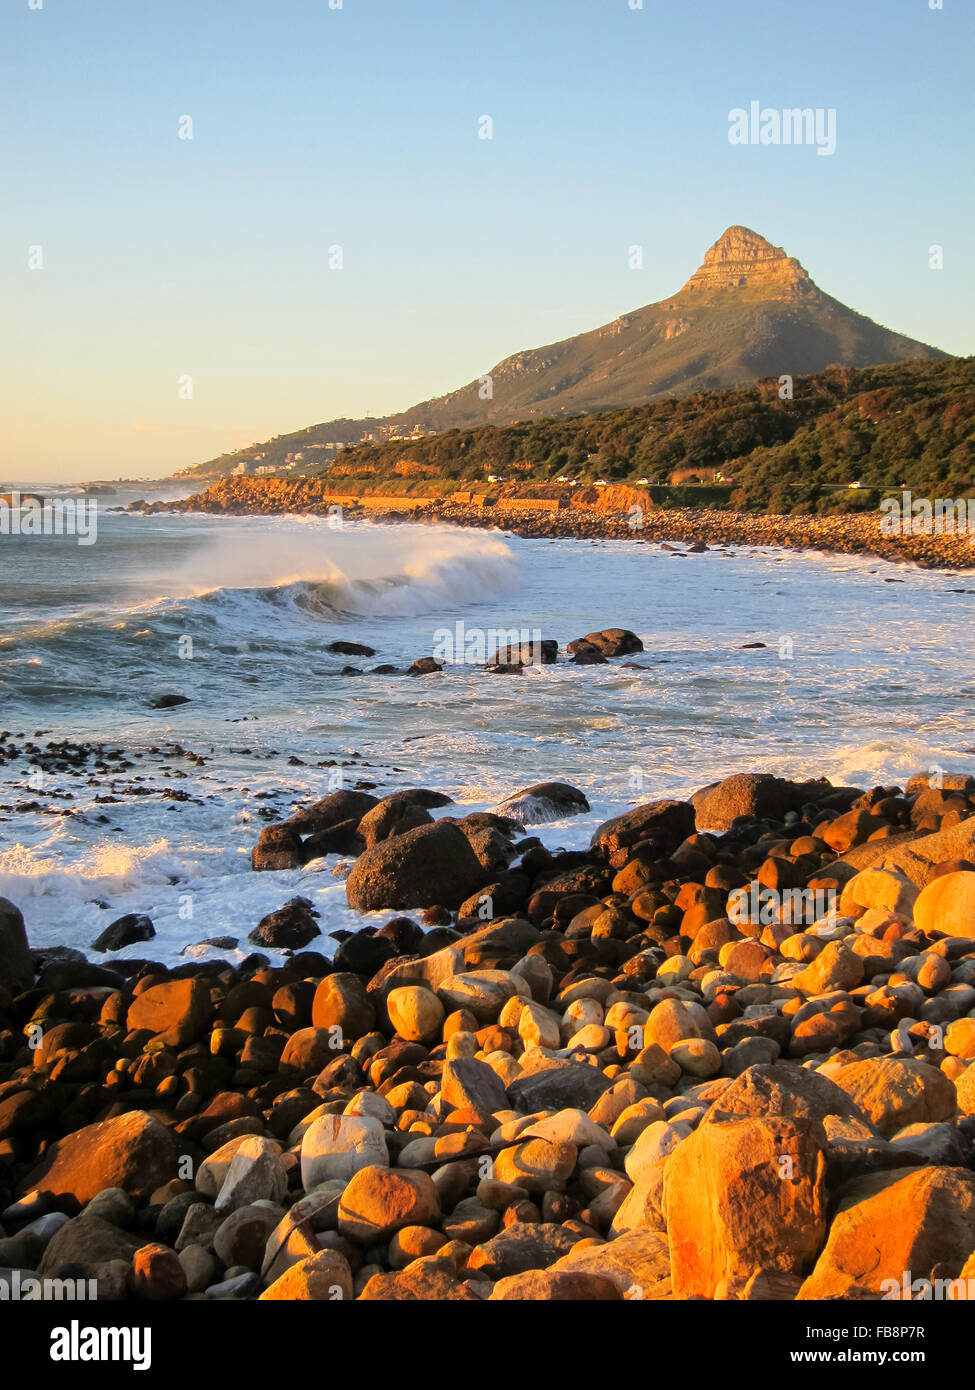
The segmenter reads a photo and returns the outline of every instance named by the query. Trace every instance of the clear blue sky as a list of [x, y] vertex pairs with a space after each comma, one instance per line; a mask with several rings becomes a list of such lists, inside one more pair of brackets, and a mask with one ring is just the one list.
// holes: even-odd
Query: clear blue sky
[[[156, 476], [231, 448], [340, 415], [382, 414], [463, 384], [509, 353], [583, 331], [677, 290], [726, 226], [743, 222], [799, 258], [822, 288], [886, 325], [959, 354], [973, 352], [972, 179], [974, 7], [970, 0], [849, 0], [648, 0], [634, 11], [629, 0], [346, 0], [334, 11], [326, 0], [42, 0], [5, 0], [0, 15], [0, 150], [4, 211], [0, 232], [0, 293], [4, 307], [1, 478]], [[728, 142], [728, 112], [757, 99], [764, 106], [837, 108], [837, 153], [825, 158], [809, 147], [735, 147]], [[944, 270], [928, 269], [928, 246], [944, 246]], [[627, 248], [644, 246], [644, 270], [628, 269]], [[344, 269], [327, 269], [329, 245], [343, 246]], [[494, 140], [477, 139], [480, 116], [493, 117]], [[28, 247], [42, 246], [43, 270], [28, 270]], [[193, 400], [177, 399], [178, 378], [193, 377]], [[193, 117], [193, 141], [177, 138], [181, 116]]]

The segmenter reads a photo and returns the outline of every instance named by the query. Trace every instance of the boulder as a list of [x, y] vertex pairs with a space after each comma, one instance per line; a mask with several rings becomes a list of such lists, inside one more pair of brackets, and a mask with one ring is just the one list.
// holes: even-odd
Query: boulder
[[495, 1071], [483, 1061], [472, 1057], [461, 1057], [445, 1061], [441, 1079], [441, 1094], [446, 1105], [455, 1110], [470, 1110], [489, 1115], [507, 1109], [508, 1103], [504, 1085]]
[[336, 1039], [332, 1029], [309, 1027], [295, 1030], [288, 1039], [280, 1056], [280, 1068], [283, 1073], [293, 1072], [296, 1077], [305, 1078], [317, 1075], [334, 1060], [341, 1049], [335, 1046]]
[[872, 908], [881, 908], [910, 920], [918, 895], [918, 890], [908, 878], [898, 871], [870, 867], [854, 875], [843, 887], [839, 903], [840, 916], [859, 916], [865, 911]]
[[545, 1269], [570, 1250], [581, 1235], [554, 1223], [528, 1222], [514, 1222], [496, 1236], [476, 1247], [468, 1258], [467, 1267], [469, 1271], [482, 1271], [486, 1277], [496, 1280], [534, 1270]]
[[349, 820], [354, 820], [357, 824], [369, 810], [377, 804], [378, 799], [363, 791], [351, 790], [339, 790], [305, 808], [298, 811], [284, 824], [301, 835], [310, 835], [327, 830]]
[[316, 1029], [338, 1030], [335, 1038], [355, 1040], [369, 1032], [375, 1023], [376, 1013], [362, 980], [357, 974], [338, 972], [325, 977], [317, 987], [312, 1004], [312, 1024]]
[[523, 1114], [529, 1114], [541, 1110], [581, 1109], [589, 1112], [603, 1093], [613, 1085], [613, 1081], [594, 1065], [564, 1061], [526, 1075], [517, 1077], [507, 1088], [508, 1097], [512, 1106]]
[[48, 1243], [36, 1271], [42, 1277], [58, 1277], [61, 1270], [80, 1267], [85, 1271], [85, 1277], [92, 1277], [96, 1266], [120, 1259], [128, 1264], [142, 1242], [141, 1238], [120, 1229], [99, 1217], [83, 1213], [61, 1226]]
[[302, 1185], [307, 1193], [320, 1184], [331, 1179], [349, 1179], [360, 1170], [374, 1166], [385, 1167], [390, 1162], [384, 1128], [380, 1120], [370, 1116], [334, 1115], [328, 1114], [314, 1120], [305, 1132], [301, 1144], [301, 1167]]
[[571, 1272], [583, 1272], [611, 1280], [624, 1297], [650, 1301], [670, 1298], [672, 1290], [669, 1247], [665, 1232], [637, 1230], [622, 1234], [603, 1244], [579, 1243], [548, 1268], [549, 1275]]
[[890, 1296], [902, 1288], [905, 1276], [928, 1278], [936, 1265], [947, 1266], [951, 1278], [957, 1276], [975, 1245], [975, 1174], [964, 1168], [927, 1166], [870, 1174], [846, 1187], [830, 1226], [826, 1245], [796, 1297], [802, 1300], [841, 1299]]
[[143, 1200], [176, 1175], [177, 1145], [172, 1135], [159, 1121], [143, 1111], [131, 1111], [114, 1118], [87, 1126], [58, 1140], [50, 1146], [41, 1164], [27, 1175], [21, 1191], [37, 1190], [59, 1196], [72, 1196], [83, 1206], [104, 1189], [118, 1187], [135, 1200]]
[[695, 792], [691, 798], [697, 830], [727, 831], [736, 819], [743, 817], [781, 821], [788, 812], [796, 808], [802, 796], [801, 785], [763, 773], [739, 773]]
[[495, 808], [497, 814], [515, 819], [525, 825], [541, 824], [589, 812], [590, 806], [583, 793], [569, 784], [561, 782], [547, 782], [533, 785], [511, 795]]
[[446, 1014], [444, 1006], [436, 994], [430, 989], [417, 985], [406, 985], [391, 989], [386, 997], [386, 1005], [390, 1020], [398, 1036], [407, 1041], [417, 1042], [438, 1040]]
[[292, 899], [281, 908], [267, 914], [249, 934], [248, 939], [252, 944], [277, 949], [300, 950], [321, 933], [311, 909], [311, 901], [301, 896]]
[[956, 1095], [954, 1083], [936, 1067], [926, 1062], [887, 1056], [876, 1058], [868, 1058], [832, 1067], [830, 1077], [834, 1084], [848, 1094], [865, 1117], [884, 1137], [889, 1138], [908, 1125], [954, 1119], [956, 1111]]
[[366, 911], [384, 908], [411, 908], [441, 905], [455, 908], [484, 882], [484, 871], [467, 837], [456, 826], [446, 822], [435, 822], [429, 825], [422, 825], [374, 845], [358, 858], [346, 882], [347, 901], [355, 910]]
[[587, 648], [595, 648], [602, 656], [610, 658], [644, 651], [644, 645], [634, 632], [621, 628], [609, 628], [588, 633], [584, 637], [570, 641], [565, 648], [572, 655]]
[[670, 1244], [674, 1298], [702, 1297], [710, 1300], [723, 1280], [746, 1279], [761, 1269], [800, 1274], [821, 1248], [826, 1233], [825, 1140], [821, 1125], [811, 1120], [774, 1117], [722, 1120], [709, 1117], [668, 1157], [664, 1177], [664, 1207]]
[[817, 995], [853, 989], [862, 982], [864, 974], [863, 957], [853, 953], [843, 941], [830, 941], [804, 970], [793, 976], [789, 981], [789, 986], [810, 995]]
[[494, 1171], [498, 1181], [523, 1188], [532, 1196], [541, 1197], [547, 1192], [564, 1192], [575, 1167], [579, 1151], [573, 1143], [532, 1138], [503, 1149], [496, 1155]]
[[18, 908], [6, 899], [0, 897], [0, 985], [15, 996], [33, 985], [34, 970], [23, 918]]
[[417, 1170], [371, 1166], [361, 1169], [352, 1176], [341, 1197], [338, 1213], [338, 1229], [342, 1235], [364, 1246], [374, 1246], [388, 1242], [396, 1232], [407, 1226], [437, 1226], [441, 1217], [441, 1207], [437, 1188], [428, 1174]]
[[255, 1270], [261, 1269], [267, 1243], [280, 1221], [280, 1212], [269, 1205], [244, 1205], [231, 1212], [221, 1223], [213, 1235], [213, 1250], [226, 1267], [243, 1266]]
[[648, 841], [660, 850], [662, 856], [670, 853], [695, 830], [694, 809], [691, 803], [677, 800], [661, 800], [638, 806], [600, 825], [593, 834], [590, 848], [608, 854], [629, 848], [642, 841]]
[[[952, 827], [926, 835], [910, 834], [892, 848], [879, 841], [863, 846], [862, 850], [869, 852], [875, 845], [880, 851], [874, 861], [880, 868], [898, 870], [921, 890], [935, 877], [938, 866], [953, 860], [975, 860], [975, 815]], [[862, 852], [856, 850], [845, 857], [851, 862]], [[866, 867], [861, 862], [856, 867]]]
[[230, 1213], [258, 1201], [283, 1202], [288, 1190], [288, 1173], [280, 1155], [280, 1146], [275, 1142], [256, 1135], [249, 1135], [244, 1137], [232, 1159], [216, 1199], [215, 1208], [220, 1213]]
[[975, 872], [957, 871], [932, 878], [922, 890], [915, 903], [913, 912], [915, 925], [925, 933], [938, 932], [950, 937], [975, 938]]
[[517, 977], [512, 977], [509, 972], [498, 970], [469, 971], [449, 977], [442, 982], [437, 991], [438, 996], [448, 1010], [468, 1009], [482, 1026], [495, 1022], [506, 1001], [513, 996], [528, 994], [528, 986]]
[[176, 1252], [164, 1245], [154, 1242], [141, 1246], [134, 1254], [131, 1281], [132, 1291], [135, 1297], [150, 1301], [168, 1301], [183, 1298], [188, 1290], [185, 1270]]
[[367, 849], [387, 839], [423, 825], [433, 824], [433, 818], [423, 807], [403, 798], [393, 796], [381, 800], [367, 812], [358, 825], [358, 832]]
[[354, 1298], [354, 1281], [348, 1261], [339, 1251], [326, 1249], [305, 1258], [292, 1265], [260, 1294], [259, 1301], [327, 1301], [332, 1302], [349, 1301]]
[[92, 949], [103, 953], [117, 951], [135, 943], [152, 939], [156, 934], [153, 923], [148, 916], [139, 914], [127, 914], [110, 923], [92, 943]]
[[821, 1122], [828, 1116], [837, 1116], [864, 1122], [865, 1116], [849, 1093], [818, 1072], [789, 1062], [752, 1065], [723, 1089], [712, 1105], [711, 1114], [720, 1119], [773, 1116], [794, 1119], [806, 1118]]
[[435, 1254], [415, 1259], [406, 1269], [393, 1273], [374, 1275], [366, 1284], [359, 1301], [460, 1301], [481, 1302], [480, 1296], [471, 1289], [469, 1284], [458, 1279], [456, 1266], [452, 1258]]
[[376, 649], [364, 644], [343, 639], [334, 641], [326, 645], [326, 650], [332, 653], [353, 656], [371, 657], [376, 655]]
[[154, 1034], [168, 1047], [181, 1049], [196, 1041], [208, 1028], [211, 1013], [209, 988], [201, 978], [190, 977], [166, 982], [151, 987], [136, 996], [127, 1013], [127, 1027], [130, 1031], [147, 1030]]

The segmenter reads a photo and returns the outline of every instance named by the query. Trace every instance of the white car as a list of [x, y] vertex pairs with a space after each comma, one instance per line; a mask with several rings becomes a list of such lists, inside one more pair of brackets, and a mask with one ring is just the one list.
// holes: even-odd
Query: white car
[[637, 480], [636, 486], [647, 486], [650, 484], [650, 480], [647, 478], [641, 478]]

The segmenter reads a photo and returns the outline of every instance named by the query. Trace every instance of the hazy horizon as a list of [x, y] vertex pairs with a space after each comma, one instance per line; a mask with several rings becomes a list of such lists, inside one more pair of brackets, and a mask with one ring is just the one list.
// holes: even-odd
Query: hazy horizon
[[[820, 4], [811, 28], [806, 5], [784, 4], [772, 23], [760, 5], [631, 8], [628, 0], [541, 0], [527, 11], [514, 0], [463, 10], [439, 0], [345, 0], [340, 8], [299, 2], [284, 20], [254, 0], [237, 5], [231, 20], [178, 0], [161, 12], [132, 11], [119, 0], [94, 0], [82, 14], [24, 7], [2, 18], [8, 221], [1, 285], [8, 308], [1, 482], [161, 477], [219, 453], [336, 417], [384, 416], [464, 385], [508, 355], [583, 332], [677, 291], [728, 225], [744, 224], [800, 260], [820, 289], [889, 328], [959, 356], [972, 353], [972, 272], [967, 251], [975, 195], [962, 178], [972, 134], [966, 76], [975, 16], [910, 0], [867, 0], [851, 15], [840, 0]], [[756, 102], [767, 107], [835, 111], [835, 150], [729, 142], [729, 112]], [[943, 247], [943, 270], [929, 269], [931, 246]], [[643, 248], [643, 269], [628, 266], [632, 245]]]

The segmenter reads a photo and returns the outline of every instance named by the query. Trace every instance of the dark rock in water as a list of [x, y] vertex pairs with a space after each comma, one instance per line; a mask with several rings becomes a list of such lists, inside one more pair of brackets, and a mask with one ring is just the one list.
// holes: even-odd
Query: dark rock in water
[[299, 950], [321, 932], [315, 921], [309, 900], [300, 896], [292, 899], [281, 908], [265, 916], [249, 935], [248, 939], [252, 944], [279, 949]]
[[433, 905], [456, 906], [473, 892], [485, 878], [484, 871], [467, 837], [454, 824], [436, 822], [392, 837], [366, 850], [356, 862], [346, 882], [347, 901], [359, 911], [387, 908], [419, 908]]
[[399, 953], [413, 952], [418, 950], [424, 939], [424, 933], [419, 925], [408, 917], [395, 917], [383, 925], [375, 935], [390, 940]]
[[300, 837], [295, 829], [287, 823], [278, 823], [266, 827], [261, 831], [257, 845], [252, 851], [251, 860], [252, 868], [256, 871], [283, 870], [301, 867], [307, 859]]
[[371, 977], [386, 962], [399, 954], [396, 947], [390, 939], [374, 934], [370, 931], [365, 930], [357, 932], [341, 943], [334, 957], [335, 970], [342, 972], [351, 972]]
[[583, 665], [608, 664], [608, 658], [594, 645], [584, 642], [574, 643], [575, 648], [570, 659], [572, 663]]
[[525, 665], [536, 665], [557, 664], [558, 642], [553, 639], [540, 639], [536, 642], [532, 641], [513, 644], [498, 649], [486, 662], [487, 668], [496, 671], [518, 670]]
[[649, 840], [661, 847], [661, 853], [670, 853], [695, 830], [695, 812], [691, 803], [677, 800], [661, 800], [638, 806], [600, 825], [593, 834], [590, 848], [611, 854], [618, 850], [630, 848], [640, 841]]
[[443, 672], [443, 665], [430, 657], [421, 657], [413, 662], [406, 672], [407, 675], [414, 676], [437, 673]]
[[117, 951], [135, 943], [152, 939], [156, 934], [153, 923], [147, 915], [139, 914], [127, 914], [113, 922], [91, 943], [93, 949], [102, 952]]
[[339, 673], [342, 676], [355, 676], [364, 674], [362, 668], [358, 668], [353, 666], [348, 665], [343, 667], [342, 667]]
[[313, 834], [330, 828], [351, 819], [357, 823], [367, 811], [377, 804], [378, 799], [365, 792], [350, 790], [339, 790], [312, 804], [297, 811], [283, 824], [301, 835]]
[[395, 790], [382, 799], [387, 802], [404, 801], [428, 809], [453, 804], [452, 798], [441, 792], [425, 788], [408, 788]]
[[493, 812], [473, 812], [461, 818], [443, 817], [457, 825], [469, 836], [476, 831], [494, 829], [507, 837], [524, 832], [524, 826], [519, 820]]
[[504, 664], [490, 665], [486, 668], [490, 674], [522, 674], [524, 669], [523, 663], [505, 663]]
[[190, 702], [189, 697], [177, 694], [165, 694], [156, 698], [151, 704], [150, 708], [155, 709], [166, 709], [181, 705]]
[[404, 798], [385, 798], [369, 810], [359, 823], [358, 832], [366, 848], [419, 826], [432, 823], [432, 816], [421, 806]]
[[326, 650], [333, 653], [354, 656], [371, 657], [376, 654], [376, 649], [364, 644], [342, 640], [337, 640], [328, 644]]
[[383, 675], [394, 674], [398, 674], [398, 668], [390, 664], [380, 664], [380, 665], [372, 669], [370, 673]]
[[768, 644], [756, 641], [740, 645], [740, 650], [766, 649]]
[[535, 785], [517, 792], [496, 807], [496, 814], [511, 818], [524, 825], [538, 824], [588, 812], [591, 806], [582, 792], [569, 784], [558, 782], [548, 782]]
[[687, 547], [687, 554], [705, 553], [708, 549], [707, 543], [702, 540], [697, 540]]
[[181, 955], [185, 955], [195, 948], [202, 947], [208, 947], [221, 950], [232, 950], [237, 948], [239, 939], [229, 936], [221, 936], [204, 939], [194, 944], [185, 946], [181, 951]]
[[31, 987], [34, 979], [34, 968], [22, 915], [16, 905], [0, 897], [0, 985], [10, 990], [12, 994], [16, 995]]
[[312, 834], [303, 843], [303, 863], [328, 854], [359, 854], [365, 847], [365, 842], [358, 832], [359, 820], [351, 818], [338, 824]]
[[606, 657], [615, 657], [643, 651], [644, 647], [642, 641], [630, 630], [619, 628], [611, 628], [588, 633], [582, 638], [569, 642], [566, 649], [571, 654], [587, 648], [595, 648]]

